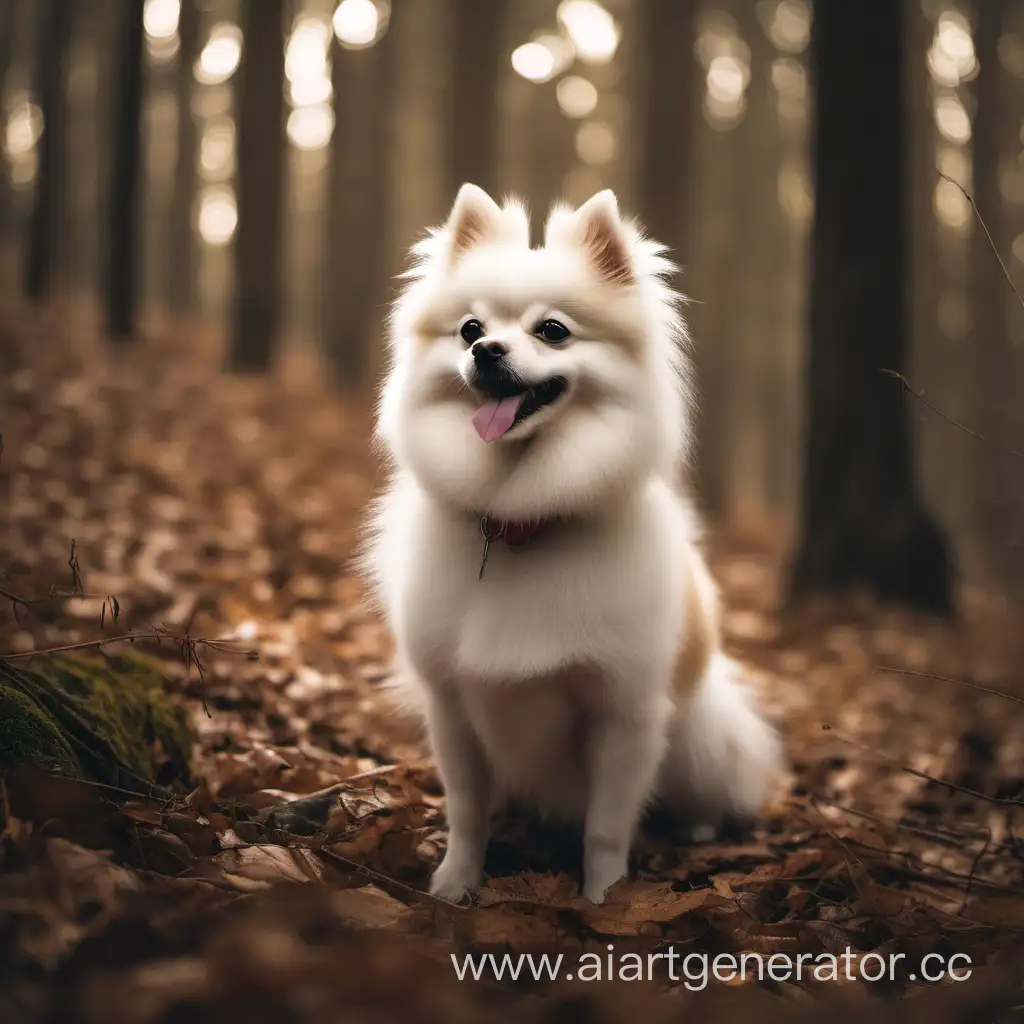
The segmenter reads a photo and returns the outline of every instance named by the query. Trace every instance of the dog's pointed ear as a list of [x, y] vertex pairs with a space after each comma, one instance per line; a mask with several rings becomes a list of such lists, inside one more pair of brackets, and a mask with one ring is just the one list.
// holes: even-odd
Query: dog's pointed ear
[[611, 190], [607, 189], [596, 194], [580, 207], [575, 214], [577, 238], [587, 253], [594, 267], [606, 282], [622, 285], [631, 284], [634, 280], [628, 240], [615, 195]]
[[471, 183], [465, 183], [460, 188], [447, 222], [446, 229], [449, 241], [449, 261], [453, 263], [470, 248], [500, 236], [502, 232], [503, 218], [501, 209], [483, 189]]

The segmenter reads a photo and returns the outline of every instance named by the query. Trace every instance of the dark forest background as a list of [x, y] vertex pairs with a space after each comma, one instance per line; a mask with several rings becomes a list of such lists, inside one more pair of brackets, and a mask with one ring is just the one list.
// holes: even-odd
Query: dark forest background
[[[878, 995], [901, 999], [889, 1020], [994, 1020], [997, 1006], [1019, 1016], [1024, 895], [1024, 632], [1024, 2], [1017, 0], [768, 0], [0, 0], [0, 1020], [9, 1021], [332, 1020], [586, 1020], [773, 1019], [883, 1020]], [[600, 909], [578, 898], [579, 840], [512, 817], [490, 843], [485, 892], [457, 908], [424, 892], [446, 843], [443, 791], [422, 736], [383, 699], [394, 644], [352, 565], [356, 541], [384, 471], [369, 442], [387, 311], [408, 248], [445, 214], [464, 180], [526, 198], [538, 224], [555, 198], [579, 202], [609, 186], [682, 263], [699, 393], [696, 493], [709, 518], [708, 561], [723, 594], [722, 640], [783, 737], [791, 773], [750, 833], [699, 844], [646, 828], [632, 877]], [[631, 948], [906, 957], [897, 977], [839, 985], [770, 979], [692, 996], [670, 978], [661, 1003], [643, 986], [556, 989], [552, 1002], [454, 980], [450, 950], [606, 951], [610, 941]], [[922, 993], [924, 957], [970, 956], [977, 982]]]
[[[524, 195], [535, 211], [612, 186], [684, 265], [701, 396], [699, 494], [716, 521], [801, 543], [796, 580], [809, 586], [865, 578], [883, 592], [943, 606], [944, 556], [967, 577], [1019, 598], [1024, 591], [1024, 480], [1019, 459], [998, 449], [1021, 447], [1024, 313], [971, 206], [971, 196], [1011, 277], [1020, 280], [1024, 246], [1024, 7], [1006, 0], [822, 3], [816, 33], [807, 0], [574, 0], [344, 0], [146, 0], [8, 0], [0, 23], [5, 163], [2, 227], [8, 285], [39, 302], [64, 302], [73, 317], [124, 342], [136, 334], [199, 329], [224, 342], [231, 368], [265, 372], [300, 352], [324, 360], [340, 389], [368, 390], [381, 366], [381, 324], [405, 250], [426, 225], [440, 222], [460, 181]], [[993, 442], [987, 445], [912, 398], [881, 369], [899, 370], [938, 409]]]

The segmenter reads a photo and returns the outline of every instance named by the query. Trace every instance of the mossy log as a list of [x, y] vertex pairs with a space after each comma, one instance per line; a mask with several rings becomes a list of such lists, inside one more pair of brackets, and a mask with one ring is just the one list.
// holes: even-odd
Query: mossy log
[[134, 654], [74, 654], [39, 655], [26, 662], [5, 662], [0, 658], [0, 770], [28, 763], [47, 770], [131, 790], [147, 785], [187, 779], [191, 737], [185, 711], [167, 697], [165, 680], [156, 662]]

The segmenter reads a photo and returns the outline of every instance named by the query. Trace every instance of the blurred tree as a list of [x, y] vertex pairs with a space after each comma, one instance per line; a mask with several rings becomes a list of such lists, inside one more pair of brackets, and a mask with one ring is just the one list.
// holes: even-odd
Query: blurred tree
[[740, 36], [749, 46], [749, 78], [745, 92], [745, 113], [733, 132], [737, 135], [738, 159], [743, 172], [734, 201], [737, 208], [737, 233], [731, 246], [732, 306], [730, 313], [731, 355], [724, 391], [729, 439], [727, 466], [732, 478], [730, 514], [740, 523], [755, 527], [781, 522], [795, 507], [794, 452], [798, 439], [786, 414], [801, 400], [798, 375], [789, 376], [789, 339], [782, 335], [784, 288], [794, 269], [785, 266], [786, 226], [778, 196], [785, 141], [778, 117], [778, 93], [771, 76], [780, 54], [765, 28], [770, 20], [756, 4], [738, 4], [734, 9]]
[[946, 540], [920, 500], [913, 473], [908, 405], [899, 382], [882, 374], [881, 370], [905, 371], [908, 331], [906, 305], [907, 205], [904, 152], [904, 5], [887, 0], [817, 0], [810, 43], [817, 96], [815, 123], [815, 208], [812, 247], [808, 444], [803, 492], [803, 528], [792, 575], [793, 596], [865, 586], [879, 597], [946, 614], [952, 610], [952, 571]]
[[25, 292], [32, 301], [41, 301], [50, 292], [56, 259], [56, 237], [60, 216], [59, 205], [65, 200], [67, 163], [66, 154], [67, 132], [67, 58], [72, 10], [69, 0], [49, 0], [42, 9], [37, 29], [38, 53], [35, 69], [37, 93], [43, 117], [44, 128], [38, 144], [38, 167], [25, 270]]
[[528, 165], [525, 193], [534, 218], [534, 232], [542, 227], [547, 214], [553, 204], [565, 199], [566, 176], [574, 167], [576, 124], [565, 117], [558, 104], [554, 89], [539, 87], [533, 83], [528, 83], [530, 90], [530, 104], [527, 116], [529, 135], [524, 142]]
[[507, 15], [508, 0], [452, 0], [454, 24], [451, 49], [448, 118], [446, 145], [448, 191], [452, 200], [462, 182], [471, 181], [492, 194], [497, 187], [496, 158], [496, 111], [499, 107], [499, 87], [508, 58], [502, 47], [502, 37]]
[[693, 195], [692, 155], [695, 140], [694, 117], [699, 108], [701, 84], [700, 66], [695, 58], [697, 0], [642, 0], [637, 11], [637, 38], [635, 50], [639, 64], [638, 115], [644, 119], [643, 136], [637, 171], [637, 196], [640, 219], [653, 235], [672, 249], [674, 259], [683, 264], [688, 263], [692, 231], [690, 202]]
[[[1006, 105], [1003, 98], [1003, 75], [998, 56], [999, 42], [1006, 24], [1006, 0], [985, 0], [977, 6], [975, 46], [979, 69], [974, 85], [976, 111], [973, 122], [973, 197], [980, 217], [992, 238], [991, 243], [984, 228], [975, 222], [971, 232], [970, 275], [973, 367], [975, 371], [973, 408], [978, 430], [999, 445], [1010, 442], [1011, 411], [1014, 403], [1013, 352], [1010, 342], [1007, 303], [1010, 293], [991, 244], [1002, 252], [1004, 220], [999, 180], [1003, 133], [1006, 127]], [[993, 450], [973, 449], [974, 479], [971, 530], [981, 543], [985, 572], [1005, 585], [1019, 578], [1019, 557], [1009, 557], [1008, 542], [1014, 540], [1020, 515], [1008, 495], [1014, 491], [1010, 476], [1019, 473], [1019, 466]]]
[[197, 0], [182, 0], [179, 21], [179, 47], [176, 88], [178, 114], [177, 147], [173, 192], [170, 205], [167, 262], [167, 299], [169, 307], [177, 311], [191, 309], [195, 288], [195, 242], [192, 216], [197, 184], [197, 137], [192, 105], [194, 89], [194, 66], [199, 54], [200, 13]]
[[0, 110], [5, 107], [6, 94], [5, 83], [10, 60], [13, 37], [15, 29], [15, 21], [13, 0], [0, 0]]
[[238, 226], [235, 241], [234, 327], [230, 355], [231, 368], [240, 371], [264, 371], [269, 365], [280, 328], [282, 309], [284, 175], [286, 144], [284, 129], [285, 45], [284, 0], [250, 0], [244, 6], [244, 40], [242, 60], [237, 77], [240, 94], [237, 103]]
[[[910, 71], [907, 82], [907, 174], [919, 187], [909, 189], [910, 249], [908, 258], [914, 272], [910, 281], [909, 312], [912, 339], [907, 364], [913, 366], [914, 386], [925, 393], [939, 397], [943, 409], [956, 417], [965, 411], [957, 406], [963, 397], [962, 381], [963, 340], [940, 328], [939, 306], [942, 292], [949, 287], [948, 276], [953, 257], [959, 261], [960, 253], [950, 247], [948, 229], [936, 216], [936, 156], [941, 137], [936, 124], [933, 79], [930, 73], [920, 70], [928, 67], [928, 53], [935, 41], [936, 25], [922, 5], [911, 4], [908, 13], [905, 61]], [[959, 455], [965, 437], [920, 405], [911, 409], [917, 474], [925, 498], [941, 515], [942, 525], [956, 541], [962, 558], [961, 508], [965, 490]]]
[[106, 284], [106, 316], [108, 333], [115, 339], [124, 340], [134, 335], [139, 274], [138, 262], [140, 253], [137, 235], [139, 228], [139, 201], [144, 40], [143, 18], [144, 0], [121, 0], [121, 36], [119, 46], [113, 129], [113, 152], [107, 208], [109, 248]]
[[[6, 116], [7, 101], [6, 82], [11, 56], [16, 24], [13, 0], [0, 0], [0, 111]], [[10, 195], [6, 180], [8, 169], [4, 163], [3, 172], [3, 180], [0, 184], [0, 237], [6, 234], [9, 229]]]
[[356, 50], [344, 48], [334, 42], [332, 76], [336, 115], [329, 156], [323, 321], [328, 355], [332, 361], [337, 383], [344, 388], [358, 389], [365, 386], [372, 362], [369, 347], [373, 338], [380, 333], [386, 314], [382, 305], [381, 278], [386, 274], [391, 105], [397, 99], [394, 84], [393, 52], [400, 29], [398, 20], [407, 15], [405, 4], [397, 3], [392, 6], [391, 20], [382, 38], [371, 47]]

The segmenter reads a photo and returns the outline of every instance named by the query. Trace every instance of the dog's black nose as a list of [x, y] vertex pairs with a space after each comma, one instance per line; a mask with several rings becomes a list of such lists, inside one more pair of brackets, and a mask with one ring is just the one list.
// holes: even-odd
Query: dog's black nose
[[479, 340], [474, 343], [471, 348], [475, 363], [479, 367], [491, 366], [501, 360], [509, 351], [506, 345], [499, 341], [489, 341]]

